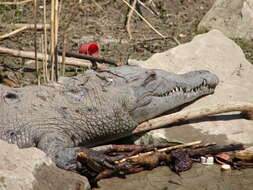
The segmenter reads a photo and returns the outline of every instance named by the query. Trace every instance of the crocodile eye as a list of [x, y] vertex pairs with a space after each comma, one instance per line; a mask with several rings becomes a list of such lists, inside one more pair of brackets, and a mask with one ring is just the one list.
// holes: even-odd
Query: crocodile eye
[[148, 84], [150, 82], [156, 79], [156, 73], [153, 71], [149, 71], [144, 74], [148, 75], [144, 81], [142, 85], [144, 86]]

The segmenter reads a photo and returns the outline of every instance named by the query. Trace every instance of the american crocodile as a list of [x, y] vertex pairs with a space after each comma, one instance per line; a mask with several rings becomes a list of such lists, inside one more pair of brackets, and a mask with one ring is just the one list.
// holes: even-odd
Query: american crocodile
[[82, 74], [72, 78], [64, 77], [60, 78], [59, 82], [41, 86], [29, 86], [14, 89], [6, 86], [0, 85], [0, 139], [16, 144], [21, 148], [30, 147], [36, 147], [47, 153], [56, 163], [59, 167], [73, 170], [77, 169], [78, 163], [76, 159], [76, 155], [78, 151], [89, 150], [84, 147], [94, 146], [102, 142], [109, 141], [122, 134], [131, 132], [139, 124], [144, 121], [155, 117], [174, 108], [193, 101], [200, 97], [213, 93], [218, 81], [217, 76], [207, 71], [202, 70], [189, 72], [184, 74], [178, 74], [167, 72], [160, 70], [150, 70], [135, 66], [123, 66], [97, 72], [90, 70]]

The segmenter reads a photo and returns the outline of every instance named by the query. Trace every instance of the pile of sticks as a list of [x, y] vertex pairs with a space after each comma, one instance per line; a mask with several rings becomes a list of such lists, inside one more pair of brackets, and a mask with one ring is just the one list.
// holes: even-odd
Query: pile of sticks
[[[105, 149], [99, 152], [116, 159], [113, 164], [115, 166], [112, 168], [105, 167], [100, 165], [100, 166], [91, 159], [88, 154], [82, 152], [78, 153], [78, 160], [85, 165], [87, 169], [83, 174], [87, 176], [92, 183], [96, 182], [102, 179], [117, 175], [121, 175], [120, 176], [132, 173], [136, 173], [145, 170], [154, 168], [162, 165], [166, 165], [170, 167], [174, 172], [179, 173], [190, 169], [194, 161], [200, 162], [200, 157], [210, 155], [214, 156], [220, 153], [227, 152], [235, 151], [244, 149], [244, 146], [241, 144], [231, 144], [223, 146], [219, 146], [215, 144], [211, 144], [203, 145], [200, 140], [193, 142], [174, 145], [170, 143], [166, 144], [150, 145], [107, 145]], [[237, 169], [239, 165], [231, 161], [231, 166]]]

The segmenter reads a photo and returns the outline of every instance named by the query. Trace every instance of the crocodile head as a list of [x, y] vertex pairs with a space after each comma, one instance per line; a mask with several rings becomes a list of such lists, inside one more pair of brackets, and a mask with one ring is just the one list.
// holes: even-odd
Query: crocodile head
[[126, 69], [122, 68], [122, 74], [127, 77], [128, 83], [133, 91], [134, 97], [134, 102], [131, 109], [130, 114], [135, 121], [139, 123], [146, 120], [153, 118], [163, 113], [185, 104], [193, 101], [203, 96], [213, 93], [215, 88], [219, 81], [218, 77], [210, 72], [205, 70], [194, 71], [183, 74], [177, 74], [160, 70], [151, 70], [145, 69], [138, 67], [132, 67], [129, 71], [126, 66]]

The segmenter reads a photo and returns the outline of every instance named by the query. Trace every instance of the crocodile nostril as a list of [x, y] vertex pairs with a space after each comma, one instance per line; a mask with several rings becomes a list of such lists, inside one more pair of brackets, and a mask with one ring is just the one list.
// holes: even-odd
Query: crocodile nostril
[[16, 103], [20, 100], [18, 95], [16, 93], [12, 92], [8, 92], [4, 94], [3, 97], [4, 101], [8, 104], [12, 103]]
[[17, 99], [18, 97], [18, 95], [14, 93], [10, 92], [8, 92], [5, 96], [5, 98], [12, 99]]

